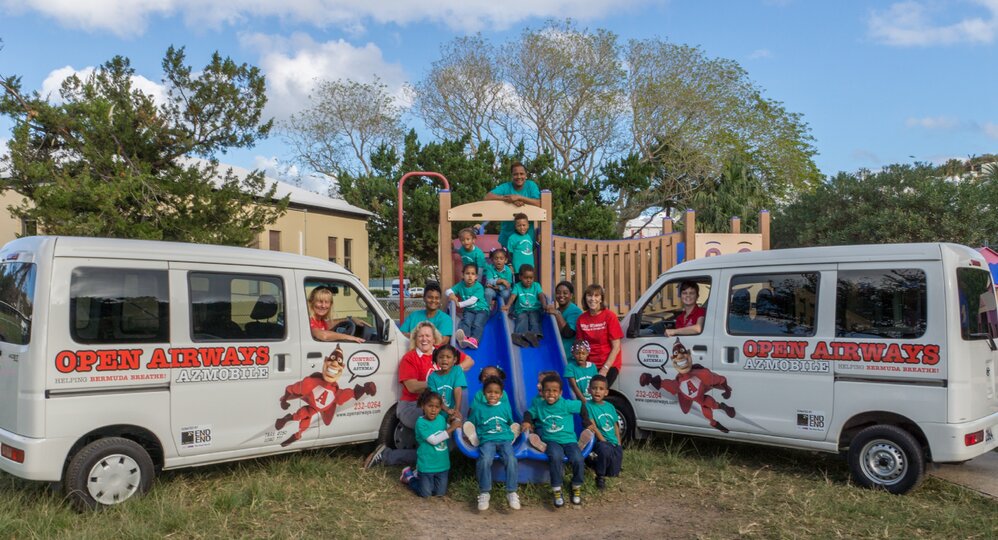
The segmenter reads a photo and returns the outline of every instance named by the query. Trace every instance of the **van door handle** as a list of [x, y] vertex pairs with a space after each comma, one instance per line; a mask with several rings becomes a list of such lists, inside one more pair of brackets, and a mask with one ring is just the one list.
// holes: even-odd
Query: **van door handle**
[[731, 364], [736, 364], [738, 360], [738, 351], [737, 347], [725, 347], [724, 363]]
[[288, 354], [286, 353], [282, 353], [277, 355], [278, 365], [278, 371], [283, 373], [286, 369], [286, 361]]
[[695, 345], [691, 348], [693, 352], [702, 353], [706, 353], [708, 348], [704, 345]]
[[318, 352], [309, 352], [311, 353], [307, 353], [306, 357], [307, 359], [322, 358], [322, 353]]

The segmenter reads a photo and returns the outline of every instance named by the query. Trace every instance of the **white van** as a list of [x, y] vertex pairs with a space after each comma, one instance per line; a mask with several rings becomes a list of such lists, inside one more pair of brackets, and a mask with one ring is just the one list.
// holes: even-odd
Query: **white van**
[[[336, 264], [309, 257], [252, 249], [149, 241], [57, 237], [27, 237], [8, 243], [0, 252], [0, 470], [29, 480], [60, 481], [77, 507], [91, 508], [115, 504], [147, 490], [157, 470], [208, 464], [315, 447], [376, 440], [385, 414], [398, 399], [397, 362], [407, 345], [394, 324], [357, 278]], [[364, 338], [364, 343], [318, 341], [312, 338], [307, 298], [319, 286], [332, 293], [336, 330]]]
[[[995, 293], [987, 263], [974, 249], [952, 244], [914, 244], [829, 247], [754, 252], [699, 259], [678, 265], [660, 277], [624, 319], [623, 366], [614, 398], [630, 434], [642, 435], [642, 430], [668, 431], [764, 444], [845, 453], [857, 484], [903, 494], [919, 484], [926, 462], [948, 463], [965, 461], [998, 447], [998, 398], [996, 394]], [[699, 285], [699, 303], [705, 310], [703, 331], [697, 335], [665, 337], [681, 307], [679, 289], [685, 281]], [[673, 348], [688, 350], [690, 366], [684, 354], [673, 360]]]
[[403, 287], [400, 292], [400, 283], [397, 278], [392, 280], [391, 285], [391, 291], [390, 295], [393, 297], [397, 297], [400, 296], [409, 297], [409, 291], [411, 283], [409, 279], [407, 278], [404, 279]]

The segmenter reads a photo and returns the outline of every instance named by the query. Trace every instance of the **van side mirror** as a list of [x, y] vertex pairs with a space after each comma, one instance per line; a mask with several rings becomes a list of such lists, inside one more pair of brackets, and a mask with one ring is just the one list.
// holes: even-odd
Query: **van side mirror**
[[639, 336], [640, 328], [640, 314], [635, 314], [631, 315], [628, 321], [626, 333], [626, 337], [631, 338], [635, 338]]
[[381, 341], [385, 343], [390, 342], [391, 334], [391, 328], [394, 324], [390, 321], [383, 321], [379, 320], [379, 324], [381, 325]]

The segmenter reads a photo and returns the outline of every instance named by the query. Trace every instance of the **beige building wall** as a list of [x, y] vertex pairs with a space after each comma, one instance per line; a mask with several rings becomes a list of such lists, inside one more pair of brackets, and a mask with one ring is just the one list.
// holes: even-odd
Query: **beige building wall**
[[6, 190], [0, 193], [0, 245], [5, 244], [24, 234], [23, 226], [21, 220], [12, 216], [7, 207], [14, 205], [20, 205], [23, 199], [21, 195], [12, 190]]
[[288, 212], [260, 234], [258, 248], [301, 254], [335, 262], [348, 268], [366, 285], [369, 277], [369, 259], [367, 221], [363, 217], [335, 213], [329, 210], [304, 207], [289, 207]]

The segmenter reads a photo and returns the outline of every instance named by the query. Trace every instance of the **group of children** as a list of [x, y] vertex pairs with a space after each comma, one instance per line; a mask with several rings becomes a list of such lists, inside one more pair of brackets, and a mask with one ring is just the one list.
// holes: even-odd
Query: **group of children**
[[[462, 280], [447, 291], [448, 297], [463, 309], [458, 329], [455, 335], [461, 348], [477, 348], [490, 312], [496, 308], [496, 297], [502, 298], [502, 312], [511, 313], [515, 321], [514, 332], [511, 337], [514, 344], [521, 347], [536, 347], [542, 338], [541, 323], [546, 298], [535, 278], [534, 259], [534, 238], [529, 232], [529, 221], [525, 214], [519, 213], [514, 215], [515, 233], [510, 235], [505, 245], [492, 251], [488, 263], [483, 251], [476, 246], [477, 235], [472, 228], [461, 229], [458, 236], [462, 246], [457, 250], [462, 260]], [[512, 266], [506, 264], [512, 257]], [[481, 275], [485, 281], [479, 281]]]
[[[564, 507], [564, 460], [572, 468], [570, 500], [574, 505], [580, 505], [585, 464], [581, 451], [596, 437], [587, 463], [595, 471], [597, 488], [604, 489], [606, 476], [617, 476], [620, 472], [623, 454], [616, 410], [606, 399], [609, 393], [608, 382], [588, 360], [589, 344], [580, 340], [572, 348], [574, 362], [569, 362], [563, 375], [576, 399], [563, 398], [563, 377], [552, 371], [539, 373], [538, 394], [523, 415], [523, 424], [516, 424], [505, 387], [505, 375], [498, 367], [486, 366], [480, 372], [481, 389], [470, 401], [467, 422], [461, 423], [462, 390], [468, 386], [463, 371], [454, 367], [458, 354], [450, 344], [439, 347], [433, 354], [438, 370], [429, 375], [426, 390], [418, 401], [424, 415], [416, 421], [417, 465], [403, 470], [401, 480], [422, 497], [441, 496], [446, 493], [450, 465], [448, 440], [459, 430], [469, 446], [478, 448], [476, 475], [479, 484], [478, 509], [483, 512], [489, 508], [492, 488], [492, 464], [497, 457], [504, 465], [508, 507], [514, 510], [519, 509], [517, 461], [512, 444], [520, 436], [526, 436], [529, 444], [547, 455], [554, 507]], [[584, 428], [580, 437], [575, 431], [576, 416]]]

